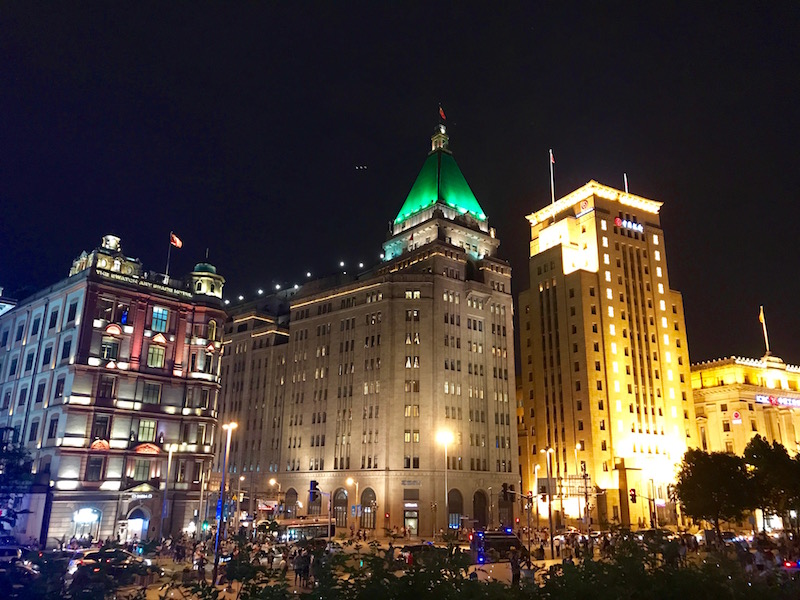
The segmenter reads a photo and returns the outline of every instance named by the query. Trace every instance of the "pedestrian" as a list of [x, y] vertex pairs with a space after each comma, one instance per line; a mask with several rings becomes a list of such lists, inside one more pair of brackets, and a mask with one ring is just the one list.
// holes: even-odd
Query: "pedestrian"
[[512, 586], [519, 586], [521, 570], [519, 556], [516, 548], [512, 546], [510, 557], [510, 564], [512, 575]]

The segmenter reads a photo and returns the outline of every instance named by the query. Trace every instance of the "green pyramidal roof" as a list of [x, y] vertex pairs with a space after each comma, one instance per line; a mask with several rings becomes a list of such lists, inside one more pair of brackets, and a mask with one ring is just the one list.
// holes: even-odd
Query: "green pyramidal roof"
[[486, 216], [453, 157], [447, 150], [437, 149], [429, 155], [424, 164], [401, 209], [394, 222], [399, 223], [422, 210], [430, 207], [438, 201], [456, 210], [462, 214], [468, 213], [475, 218], [482, 221], [486, 220]]

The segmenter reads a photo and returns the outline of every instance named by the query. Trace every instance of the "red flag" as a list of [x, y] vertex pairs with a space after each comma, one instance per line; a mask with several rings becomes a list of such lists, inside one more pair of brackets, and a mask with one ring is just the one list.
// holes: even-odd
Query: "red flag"
[[176, 247], [177, 248], [182, 248], [183, 243], [181, 239], [173, 233], [171, 231], [170, 236], [170, 244]]
[[549, 152], [550, 156], [550, 160], [552, 164], [555, 164], [554, 154], [553, 153], [552, 148]]
[[446, 120], [446, 117], [442, 107], [440, 105], [439, 107], [439, 116], [440, 116], [442, 120]]

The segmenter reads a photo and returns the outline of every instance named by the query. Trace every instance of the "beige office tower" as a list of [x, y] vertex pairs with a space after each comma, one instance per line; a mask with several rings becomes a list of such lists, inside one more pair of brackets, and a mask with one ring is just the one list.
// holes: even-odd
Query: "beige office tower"
[[[689, 359], [681, 295], [669, 287], [664, 235], [659, 220], [660, 203], [591, 181], [586, 185], [527, 217], [531, 227], [530, 260], [530, 289], [520, 295], [520, 342], [524, 411], [528, 431], [526, 452], [533, 458], [523, 476], [525, 487], [539, 492], [539, 511], [546, 516], [550, 507], [555, 523], [600, 529], [616, 524], [636, 528], [675, 523], [676, 512], [668, 493], [685, 450], [695, 442]], [[552, 493], [549, 507], [547, 491]]]
[[338, 535], [356, 527], [374, 532], [405, 528], [412, 537], [429, 538], [443, 528], [512, 526], [518, 498], [518, 469], [514, 398], [513, 324], [510, 267], [497, 253], [500, 242], [451, 153], [446, 129], [441, 124], [432, 136], [430, 152], [389, 230], [379, 265], [308, 282], [286, 298], [285, 307], [234, 306], [226, 330], [221, 421], [238, 421], [230, 456], [231, 489], [236, 493], [241, 476], [245, 508], [257, 522], [269, 517], [333, 520]]

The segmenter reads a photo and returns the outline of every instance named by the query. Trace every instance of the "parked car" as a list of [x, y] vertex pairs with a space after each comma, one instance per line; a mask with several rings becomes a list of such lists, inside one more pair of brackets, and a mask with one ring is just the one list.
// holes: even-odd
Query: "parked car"
[[21, 547], [17, 545], [0, 545], [0, 562], [11, 562], [21, 560], [23, 553], [23, 551]]

